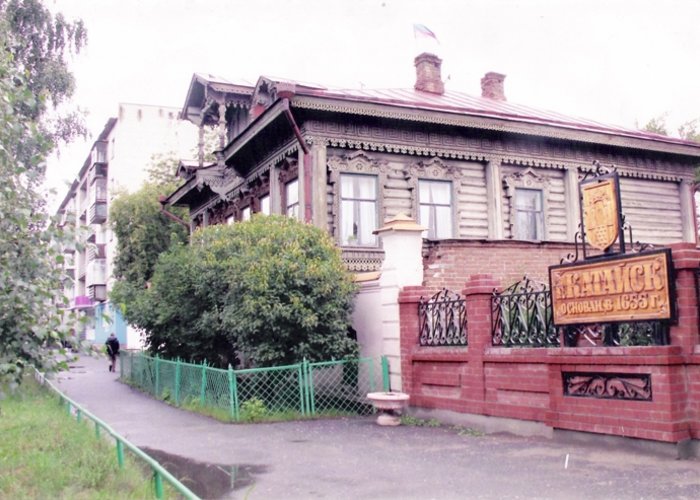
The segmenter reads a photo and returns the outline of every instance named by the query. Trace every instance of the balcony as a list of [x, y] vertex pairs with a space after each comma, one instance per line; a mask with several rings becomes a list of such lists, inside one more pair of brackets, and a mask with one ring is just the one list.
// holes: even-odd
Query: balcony
[[107, 165], [103, 163], [99, 163], [97, 164], [93, 164], [88, 173], [88, 184], [91, 185], [99, 180], [106, 180], [107, 174]]
[[107, 205], [106, 201], [102, 201], [96, 200], [92, 205], [89, 210], [89, 215], [88, 222], [91, 224], [99, 224], [104, 223], [107, 219]]
[[93, 307], [93, 300], [88, 296], [79, 295], [74, 297], [71, 302], [71, 309], [88, 309]]
[[97, 232], [95, 226], [91, 225], [87, 227], [87, 231], [86, 242], [90, 243], [94, 243], [96, 240], [96, 234]]
[[101, 285], [106, 285], [106, 259], [101, 258], [92, 260], [88, 263], [86, 277], [86, 286]]
[[93, 261], [97, 259], [106, 259], [106, 244], [92, 244], [87, 246], [87, 261]]
[[108, 141], [100, 141], [96, 142], [91, 152], [91, 163], [93, 167], [97, 165], [103, 165], [107, 163]]

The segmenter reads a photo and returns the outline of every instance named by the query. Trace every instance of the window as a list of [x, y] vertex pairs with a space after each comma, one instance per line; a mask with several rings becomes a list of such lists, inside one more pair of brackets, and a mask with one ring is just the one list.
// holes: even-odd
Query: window
[[299, 187], [298, 178], [285, 185], [286, 215], [292, 217], [299, 218]]
[[453, 225], [452, 194], [452, 184], [448, 181], [419, 180], [419, 216], [420, 224], [428, 228], [427, 235], [428, 239], [438, 239], [451, 238]]
[[267, 195], [260, 198], [260, 213], [267, 215], [270, 215], [271, 212], [270, 197], [271, 196]]
[[250, 220], [251, 216], [251, 210], [250, 206], [246, 207], [241, 210], [241, 220], [244, 221]]
[[527, 240], [544, 240], [544, 230], [543, 203], [542, 190], [536, 189], [532, 189], [516, 188], [513, 208], [515, 212], [514, 234], [516, 239]]
[[349, 246], [376, 246], [377, 240], [373, 232], [377, 226], [377, 181], [376, 176], [351, 174], [340, 174], [340, 212], [341, 244]]

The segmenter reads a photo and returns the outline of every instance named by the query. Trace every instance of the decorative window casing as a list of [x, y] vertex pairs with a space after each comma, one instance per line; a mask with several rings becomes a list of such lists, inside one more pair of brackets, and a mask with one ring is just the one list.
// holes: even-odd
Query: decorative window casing
[[[445, 162], [439, 158], [435, 157], [425, 161], [420, 161], [407, 167], [408, 182], [411, 194], [412, 217], [428, 228], [423, 236], [431, 239], [452, 238], [457, 233], [456, 228], [457, 213], [455, 200], [458, 200], [458, 187], [461, 181], [462, 173], [459, 167]], [[431, 201], [430, 187], [436, 187], [440, 191], [438, 203]], [[436, 208], [432, 212], [436, 215], [440, 214], [440, 221], [431, 225], [431, 208]]]
[[506, 222], [509, 230], [510, 238], [537, 241], [549, 240], [548, 205], [550, 181], [546, 176], [538, 175], [531, 167], [504, 177], [503, 184], [510, 215]]
[[[328, 160], [329, 182], [331, 186], [331, 213], [332, 217], [331, 230], [336, 241], [340, 246], [351, 247], [377, 248], [379, 243], [377, 237], [371, 233], [378, 228], [380, 221], [384, 221], [384, 187], [386, 183], [387, 166], [386, 162], [370, 157], [360, 150], [345, 155], [329, 156]], [[374, 184], [373, 201], [369, 189], [372, 182]], [[373, 225], [371, 221], [370, 206], [374, 207]], [[348, 216], [352, 214], [359, 219], [354, 221]], [[345, 209], [345, 218], [342, 214]], [[358, 224], [356, 229], [353, 224]]]

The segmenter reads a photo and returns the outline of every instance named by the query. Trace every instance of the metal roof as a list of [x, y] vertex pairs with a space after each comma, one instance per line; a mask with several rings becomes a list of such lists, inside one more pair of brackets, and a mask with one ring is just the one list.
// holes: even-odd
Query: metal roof
[[568, 116], [557, 112], [539, 109], [515, 103], [474, 96], [460, 92], [445, 91], [444, 95], [410, 89], [318, 89], [299, 87], [296, 94], [325, 98], [386, 105], [430, 111], [436, 111], [536, 124], [547, 125], [575, 130], [584, 130], [676, 144], [690, 145], [698, 147], [698, 143], [668, 136], [607, 124], [584, 118]]

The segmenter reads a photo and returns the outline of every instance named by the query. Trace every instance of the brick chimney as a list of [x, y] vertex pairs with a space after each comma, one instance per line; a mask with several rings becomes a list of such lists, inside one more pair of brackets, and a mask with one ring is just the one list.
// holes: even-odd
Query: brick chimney
[[414, 86], [415, 90], [439, 94], [444, 94], [444, 85], [441, 79], [441, 65], [442, 61], [436, 55], [424, 52], [415, 58], [414, 62], [416, 70], [416, 82]]
[[506, 75], [493, 72], [489, 72], [481, 79], [482, 97], [499, 101], [505, 101], [507, 100], [504, 93], [504, 81]]

